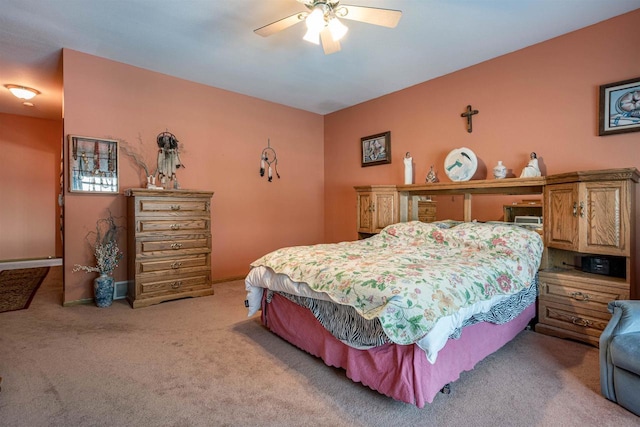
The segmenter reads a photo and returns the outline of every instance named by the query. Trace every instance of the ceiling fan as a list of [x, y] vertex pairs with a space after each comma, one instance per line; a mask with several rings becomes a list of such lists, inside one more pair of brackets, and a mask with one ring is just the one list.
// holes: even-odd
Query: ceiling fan
[[304, 4], [309, 11], [294, 14], [254, 30], [256, 34], [267, 37], [305, 20], [307, 27], [307, 31], [303, 39], [315, 44], [322, 44], [325, 54], [331, 54], [341, 50], [339, 41], [349, 29], [338, 19], [342, 18], [392, 28], [396, 26], [403, 13], [398, 10], [349, 5], [341, 5], [339, 0], [296, 0]]

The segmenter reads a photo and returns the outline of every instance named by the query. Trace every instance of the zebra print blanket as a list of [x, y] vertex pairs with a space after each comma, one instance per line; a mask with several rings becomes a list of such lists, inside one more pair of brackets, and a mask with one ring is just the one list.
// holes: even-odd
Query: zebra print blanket
[[[366, 349], [392, 342], [385, 333], [378, 318], [368, 320], [359, 315], [353, 307], [339, 304], [328, 301], [293, 295], [288, 293], [268, 290], [266, 297], [267, 303], [271, 301], [273, 294], [277, 293], [297, 304], [310, 310], [322, 326], [338, 339], [349, 346], [360, 349]], [[457, 328], [448, 338], [458, 339], [464, 327], [483, 322], [502, 324], [510, 321], [519, 315], [526, 307], [535, 302], [538, 292], [538, 279], [536, 274], [534, 282], [531, 286], [494, 305], [489, 311], [473, 315], [464, 321], [461, 327]]]

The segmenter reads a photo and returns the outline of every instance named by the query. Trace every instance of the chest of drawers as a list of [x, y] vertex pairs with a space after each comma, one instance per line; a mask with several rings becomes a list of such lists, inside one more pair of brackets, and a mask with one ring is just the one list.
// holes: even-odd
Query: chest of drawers
[[130, 282], [127, 298], [133, 309], [179, 298], [203, 296], [213, 294], [211, 279], [211, 218], [210, 205], [213, 192], [182, 190], [164, 190], [130, 189], [125, 192], [127, 198], [128, 228], [128, 274]]

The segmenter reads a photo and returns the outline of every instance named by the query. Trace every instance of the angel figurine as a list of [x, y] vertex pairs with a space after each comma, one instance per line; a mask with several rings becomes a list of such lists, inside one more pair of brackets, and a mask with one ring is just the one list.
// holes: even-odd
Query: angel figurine
[[537, 177], [541, 176], [541, 172], [539, 168], [537, 155], [534, 151], [530, 155], [530, 159], [527, 165], [523, 169], [521, 173], [520, 178], [531, 177]]

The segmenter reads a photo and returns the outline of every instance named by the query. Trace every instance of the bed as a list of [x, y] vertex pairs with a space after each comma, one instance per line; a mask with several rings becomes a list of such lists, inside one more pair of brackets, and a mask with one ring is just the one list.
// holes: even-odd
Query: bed
[[285, 248], [274, 251], [253, 262], [246, 280], [248, 315], [252, 316], [260, 310], [262, 323], [271, 331], [303, 350], [320, 358], [328, 365], [343, 368], [349, 378], [395, 399], [421, 407], [431, 402], [442, 388], [459, 378], [461, 372], [473, 369], [476, 363], [497, 350], [523, 330], [535, 315], [535, 301], [537, 293], [537, 272], [543, 251], [542, 238], [534, 231], [503, 223], [481, 223], [445, 221], [426, 223], [413, 221], [388, 226], [378, 235], [359, 241]]

